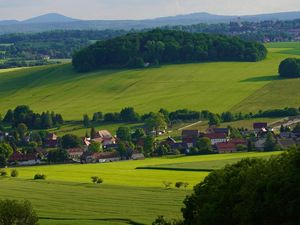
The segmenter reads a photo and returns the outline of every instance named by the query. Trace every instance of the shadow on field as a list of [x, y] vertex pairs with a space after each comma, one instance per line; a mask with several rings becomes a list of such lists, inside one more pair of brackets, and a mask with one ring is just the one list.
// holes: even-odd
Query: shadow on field
[[248, 78], [244, 80], [239, 81], [241, 82], [260, 82], [269, 81], [280, 80], [280, 77], [277, 75], [273, 75], [269, 76], [264, 76], [258, 77]]
[[132, 220], [128, 219], [120, 218], [111, 218], [93, 219], [87, 219], [79, 218], [81, 219], [75, 218], [57, 218], [43, 217], [39, 217], [39, 219], [45, 220], [62, 221], [99, 221], [116, 222], [121, 222], [125, 224], [136, 225], [144, 225], [146, 224], [136, 222]]

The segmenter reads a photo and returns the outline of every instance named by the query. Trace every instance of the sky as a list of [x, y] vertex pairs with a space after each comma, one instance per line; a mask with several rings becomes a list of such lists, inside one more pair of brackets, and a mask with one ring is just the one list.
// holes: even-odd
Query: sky
[[182, 14], [186, 14], [196, 12], [207, 12], [222, 15], [244, 15], [290, 11], [300, 11], [300, 0], [0, 0], [0, 20], [9, 19], [16, 19], [21, 20], [48, 13], [60, 13], [70, 17], [81, 19], [145, 19]]

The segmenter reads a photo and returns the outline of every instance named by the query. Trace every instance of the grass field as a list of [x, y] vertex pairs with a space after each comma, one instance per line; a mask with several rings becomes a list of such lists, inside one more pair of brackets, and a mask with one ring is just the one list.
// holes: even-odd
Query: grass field
[[[180, 209], [183, 205], [182, 202], [186, 195], [190, 193], [192, 186], [203, 180], [208, 173], [204, 172], [171, 171], [163, 170], [137, 170], [134, 168], [145, 166], [171, 166], [177, 168], [200, 168], [204, 167], [216, 169], [245, 157], [268, 157], [279, 152], [274, 153], [243, 153], [219, 155], [214, 155], [187, 157], [172, 157], [149, 159], [141, 161], [129, 161], [105, 164], [71, 165], [62, 165], [18, 168], [20, 175], [18, 178], [0, 178], [0, 198], [21, 199], [30, 199], [37, 210], [39, 217], [41, 217], [41, 225], [79, 225], [83, 224], [87, 225], [106, 224], [150, 224], [157, 215], [164, 215], [175, 218], [180, 217]], [[167, 190], [162, 185], [163, 181], [175, 182], [180, 181], [191, 183], [187, 190], [183, 189], [179, 190], [174, 188]], [[104, 183], [100, 185], [93, 185], [90, 181], [90, 177], [95, 175], [104, 178]], [[47, 175], [47, 180], [43, 181], [32, 181], [33, 175], [39, 172]]]
[[[162, 107], [172, 110], [180, 108], [186, 108], [198, 110], [208, 109], [214, 112], [220, 112], [228, 110], [240, 111], [256, 111], [260, 109], [267, 109], [276, 107], [299, 106], [299, 92], [292, 93], [299, 83], [300, 79], [291, 80], [278, 80], [277, 73], [279, 62], [290, 55], [280, 52], [284, 49], [272, 47], [267, 59], [263, 61], [254, 63], [242, 62], [228, 62], [206, 63], [162, 66], [161, 68], [156, 68], [137, 70], [100, 71], [82, 74], [75, 72], [70, 64], [28, 68], [9, 72], [5, 71], [0, 72], [0, 102], [2, 115], [8, 109], [21, 104], [29, 104], [34, 110], [41, 111], [47, 110], [62, 113], [65, 119], [80, 119], [84, 113], [119, 111], [125, 106], [133, 106], [140, 112], [156, 111]], [[299, 43], [292, 43], [288, 47], [298, 49]], [[286, 85], [291, 85], [284, 93], [280, 91], [285, 89]]]

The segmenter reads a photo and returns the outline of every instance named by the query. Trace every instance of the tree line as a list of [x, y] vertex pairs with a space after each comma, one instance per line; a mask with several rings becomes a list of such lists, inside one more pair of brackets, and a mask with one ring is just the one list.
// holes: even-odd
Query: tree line
[[56, 126], [62, 125], [64, 122], [62, 115], [52, 112], [42, 112], [41, 114], [37, 113], [35, 113], [31, 110], [29, 106], [25, 105], [20, 105], [22, 106], [18, 106], [13, 110], [9, 109], [3, 119], [3, 122], [6, 123], [10, 124], [14, 127], [16, 127], [20, 124], [25, 124], [28, 128], [33, 129], [48, 129], [53, 127]]
[[258, 61], [263, 59], [267, 56], [267, 51], [263, 44], [255, 42], [250, 42], [244, 41], [236, 37], [229, 37], [220, 35], [210, 34], [190, 33], [181, 31], [157, 29], [145, 32], [130, 33], [126, 35], [103, 41], [98, 42], [73, 54], [73, 65], [75, 69], [81, 72], [105, 68], [140, 68], [149, 65], [156, 65], [168, 63], [202, 62], [209, 61]]

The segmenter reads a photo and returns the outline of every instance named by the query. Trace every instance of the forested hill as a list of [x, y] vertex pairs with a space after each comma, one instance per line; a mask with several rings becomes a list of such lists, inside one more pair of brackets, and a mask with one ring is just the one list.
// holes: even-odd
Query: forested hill
[[137, 68], [151, 65], [193, 62], [218, 61], [258, 61], [263, 59], [267, 56], [267, 51], [263, 44], [252, 42], [247, 42], [235, 37], [230, 37], [219, 35], [215, 35], [191, 33], [176, 31], [156, 29], [148, 32], [131, 33], [120, 37], [98, 42], [75, 53], [73, 57], [73, 65], [76, 70], [81, 72], [90, 71], [103, 68]]

